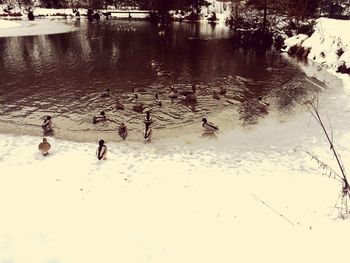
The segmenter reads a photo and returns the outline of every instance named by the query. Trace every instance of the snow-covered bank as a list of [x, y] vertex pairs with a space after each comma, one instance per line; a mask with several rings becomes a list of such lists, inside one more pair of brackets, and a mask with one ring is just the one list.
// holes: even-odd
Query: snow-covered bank
[[[98, 162], [95, 157], [96, 144], [63, 141], [49, 138], [52, 148], [49, 156], [44, 158], [37, 150], [41, 137], [0, 135], [0, 206], [2, 210], [0, 229], [0, 262], [54, 262], [58, 263], [79, 262], [217, 262], [326, 262], [343, 259], [343, 252], [347, 247], [344, 233], [350, 230], [349, 221], [335, 220], [336, 212], [331, 215], [340, 187], [339, 183], [322, 174], [316, 163], [305, 153], [306, 149], [316, 153], [324, 161], [330, 164], [334, 163], [316, 123], [310, 121], [309, 113], [291, 122], [282, 122], [277, 126], [271, 126], [271, 119], [263, 123], [258, 131], [244, 132], [237, 128], [229, 132], [221, 132], [217, 138], [199, 138], [186, 145], [176, 143], [174, 136], [147, 144], [134, 142], [108, 143], [108, 161]], [[334, 123], [334, 132], [346, 166], [350, 165], [350, 149], [347, 145], [350, 135]], [[297, 129], [301, 121], [305, 130]], [[302, 134], [307, 134], [301, 139], [296, 139]]]
[[347, 74], [341, 74], [337, 72], [340, 71], [339, 67], [343, 67], [345, 71], [350, 68], [350, 35], [347, 30], [350, 26], [350, 21], [346, 20], [339, 20], [324, 18], [320, 18], [317, 22], [314, 33], [309, 38], [305, 35], [297, 35], [285, 40], [286, 49], [284, 51], [289, 52], [293, 47], [297, 51], [302, 50], [305, 55], [307, 54], [308, 59], [326, 68], [332, 73], [343, 79], [346, 86], [350, 86], [350, 76]]
[[0, 29], [9, 28], [19, 27], [20, 25], [20, 23], [13, 21], [9, 21], [1, 19], [0, 20]]
[[[64, 21], [57, 20], [57, 21], [46, 20], [24, 21], [20, 20], [15, 22], [13, 21], [0, 20], [0, 33], [0, 37], [25, 36], [36, 35], [41, 35], [54, 34], [70, 32], [76, 30], [73, 23], [68, 23]], [[10, 27], [5, 25], [14, 25]], [[1, 25], [4, 25], [3, 28]]]

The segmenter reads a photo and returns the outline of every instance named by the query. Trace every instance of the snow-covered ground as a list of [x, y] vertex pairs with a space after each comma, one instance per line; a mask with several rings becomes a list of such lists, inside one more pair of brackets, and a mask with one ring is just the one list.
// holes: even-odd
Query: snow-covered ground
[[0, 20], [0, 37], [22, 36], [37, 35], [42, 35], [53, 34], [64, 33], [76, 30], [73, 23], [71, 23], [61, 20], [40, 20], [30, 21], [20, 20], [16, 21]]
[[20, 23], [13, 21], [9, 21], [0, 19], [0, 29], [9, 28], [19, 27], [20, 25]]
[[333, 74], [344, 80], [344, 84], [350, 88], [350, 76], [347, 74], [341, 74], [336, 72], [339, 66], [343, 64], [348, 68], [350, 68], [350, 32], [349, 34], [350, 21], [346, 20], [340, 20], [324, 18], [319, 18], [317, 22], [314, 33], [309, 38], [305, 35], [297, 35], [285, 40], [286, 47], [285, 51], [288, 51], [292, 46], [299, 45], [304, 48], [310, 49], [310, 53], [308, 55], [308, 59], [328, 69]]
[[[139, 142], [108, 143], [108, 160], [99, 162], [95, 157], [96, 144], [64, 141], [48, 138], [52, 146], [49, 156], [44, 158], [36, 148], [42, 138], [26, 136], [0, 135], [0, 203], [1, 211], [0, 238], [0, 262], [57, 262], [229, 262], [329, 262], [343, 259], [347, 247], [346, 234], [350, 229], [350, 221], [337, 219], [337, 213], [333, 208], [341, 187], [337, 181], [322, 175], [322, 171], [306, 152], [310, 150], [331, 166], [335, 163], [324, 140], [324, 136], [307, 111], [302, 111], [289, 120], [282, 121], [275, 116], [261, 121], [258, 129], [233, 127], [229, 130], [223, 130], [215, 137], [202, 137], [200, 123], [191, 127], [187, 134], [177, 134], [157, 141], [157, 130], [154, 131], [154, 141], [146, 144]], [[339, 122], [333, 123], [334, 135], [347, 168], [350, 164], [349, 128], [340, 129]], [[328, 93], [321, 97], [322, 113], [327, 110]], [[342, 95], [329, 99], [335, 103], [341, 103], [348, 99]], [[339, 118], [344, 117], [349, 111], [349, 105], [344, 104], [344, 110]]]

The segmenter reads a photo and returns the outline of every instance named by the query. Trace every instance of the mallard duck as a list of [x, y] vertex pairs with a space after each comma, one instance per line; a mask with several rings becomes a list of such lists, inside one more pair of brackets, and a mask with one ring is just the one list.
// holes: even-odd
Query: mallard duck
[[264, 100], [263, 99], [263, 98], [259, 96], [258, 98], [257, 98], [259, 103], [265, 106], [269, 106], [270, 104]]
[[218, 93], [221, 95], [225, 95], [227, 91], [227, 89], [223, 87], [220, 87], [220, 89]]
[[42, 129], [47, 132], [50, 131], [54, 130], [52, 128], [52, 126], [53, 124], [51, 116], [47, 116], [44, 121], [42, 125]]
[[110, 89], [109, 88], [105, 90], [106, 91], [101, 92], [101, 97], [103, 98], [110, 97]]
[[158, 94], [155, 94], [155, 99], [154, 97], [153, 103], [158, 106], [162, 106], [162, 103], [158, 96]]
[[104, 111], [101, 111], [100, 115], [96, 116], [93, 117], [93, 124], [95, 124], [102, 121], [106, 121], [106, 119], [107, 119]]
[[172, 85], [170, 89], [171, 89], [171, 90], [169, 94], [169, 98], [174, 99], [176, 99], [178, 97], [177, 92], [177, 91]]
[[39, 144], [38, 149], [42, 152], [43, 156], [45, 156], [49, 154], [49, 151], [51, 147], [52, 146], [48, 143], [46, 138], [43, 138], [43, 142]]
[[145, 124], [152, 124], [153, 122], [152, 118], [150, 114], [150, 111], [147, 111], [146, 114], [144, 121]]
[[179, 94], [185, 96], [186, 96], [193, 93], [193, 91], [194, 93], [196, 89], [196, 85], [194, 83], [191, 88], [191, 90], [183, 90], [179, 91]]
[[144, 134], [144, 139], [145, 141], [149, 141], [151, 140], [152, 132], [151, 124], [146, 123], [145, 125]]
[[186, 102], [196, 102], [197, 100], [197, 98], [196, 85], [193, 85], [192, 88], [192, 92], [186, 95]]
[[213, 93], [213, 98], [219, 100], [220, 100], [220, 96], [218, 92], [214, 90]]
[[119, 128], [118, 127], [118, 132], [120, 136], [123, 140], [125, 140], [128, 134], [128, 131], [126, 125], [123, 123], [122, 122]]
[[216, 126], [212, 123], [208, 122], [206, 118], [202, 118], [202, 127], [206, 130], [212, 132], [218, 131], [219, 130], [217, 126]]
[[131, 94], [129, 96], [129, 101], [133, 102], [137, 102], [136, 101], [138, 98], [139, 97], [137, 93], [136, 93], [134, 88], [131, 90]]
[[124, 110], [125, 108], [121, 101], [117, 99], [115, 105], [116, 109], [119, 110]]
[[143, 113], [143, 111], [145, 108], [144, 104], [142, 102], [138, 102], [132, 107], [133, 111], [140, 113]]

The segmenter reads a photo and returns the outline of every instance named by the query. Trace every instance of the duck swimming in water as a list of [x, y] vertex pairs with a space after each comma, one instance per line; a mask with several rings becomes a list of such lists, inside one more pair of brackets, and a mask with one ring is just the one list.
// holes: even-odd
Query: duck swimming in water
[[104, 111], [101, 111], [100, 115], [96, 116], [93, 117], [93, 124], [95, 124], [102, 121], [106, 121], [107, 119]]
[[142, 102], [138, 102], [132, 107], [133, 111], [140, 113], [143, 113], [143, 111], [145, 108], [144, 104]]
[[202, 126], [205, 130], [210, 132], [214, 132], [219, 130], [217, 126], [216, 126], [212, 123], [208, 122], [206, 118], [202, 118]]
[[213, 98], [219, 100], [220, 100], [220, 96], [218, 92], [214, 90], [213, 93]]
[[129, 97], [129, 101], [134, 102], [136, 102], [139, 96], [138, 95], [135, 91], [134, 87], [131, 91], [131, 94], [127, 97]]
[[176, 99], [178, 97], [177, 92], [177, 91], [172, 85], [170, 89], [171, 89], [171, 90], [169, 94], [169, 98], [172, 99]]
[[155, 94], [155, 99], [154, 97], [153, 103], [158, 106], [162, 106], [162, 103], [158, 96], [158, 94]]
[[197, 97], [196, 86], [195, 84], [193, 85], [192, 86], [192, 90], [191, 92], [185, 91], [187, 92], [182, 92], [182, 95], [187, 94], [184, 96], [186, 96], [185, 100], [187, 101], [185, 102], [195, 102], [197, 101]]
[[51, 116], [47, 116], [42, 125], [42, 130], [43, 128], [44, 132], [48, 132], [53, 131], [52, 126], [53, 124]]
[[110, 89], [109, 88], [107, 89], [101, 93], [101, 97], [104, 98], [110, 97]]
[[220, 87], [220, 89], [218, 93], [221, 95], [225, 95], [227, 91], [227, 89], [223, 87]]
[[119, 110], [124, 110], [125, 108], [125, 107], [120, 100], [117, 99], [115, 105], [116, 109]]
[[152, 132], [151, 124], [149, 123], [145, 123], [144, 135], [144, 139], [145, 141], [149, 141], [151, 140]]
[[152, 124], [153, 122], [152, 118], [150, 114], [150, 111], [147, 111], [146, 114], [144, 121], [145, 124]]
[[118, 132], [120, 136], [123, 140], [125, 140], [128, 134], [128, 131], [126, 125], [123, 123], [122, 122], [119, 128], [118, 127]]
[[186, 96], [193, 93], [196, 88], [196, 86], [194, 83], [191, 87], [191, 89], [187, 89], [179, 91], [179, 94], [185, 96]]
[[264, 100], [263, 99], [260, 95], [258, 98], [257, 97], [259, 103], [265, 106], [270, 106], [270, 104]]

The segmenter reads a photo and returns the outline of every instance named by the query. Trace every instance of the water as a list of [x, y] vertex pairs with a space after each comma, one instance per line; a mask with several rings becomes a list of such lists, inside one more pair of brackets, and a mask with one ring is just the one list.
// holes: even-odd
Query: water
[[[0, 38], [0, 132], [9, 132], [19, 134], [41, 135], [41, 126], [44, 116], [51, 115], [54, 119], [55, 137], [80, 141], [95, 141], [102, 133], [104, 138], [111, 140], [119, 140], [116, 130], [120, 122], [125, 122], [129, 129], [129, 139], [139, 138], [142, 130], [144, 114], [137, 113], [132, 110], [133, 102], [128, 100], [132, 89], [136, 90], [140, 101], [146, 104], [152, 103], [155, 94], [158, 93], [163, 105], [152, 109], [154, 129], [163, 130], [175, 129], [199, 122], [204, 115], [223, 127], [258, 125], [260, 119], [272, 114], [284, 116], [295, 114], [295, 106], [314, 95], [317, 87], [306, 80], [304, 73], [277, 52], [271, 51], [267, 52], [237, 49], [230, 38], [231, 34], [227, 27], [204, 24], [172, 24], [164, 34], [159, 34], [159, 29], [146, 22], [135, 22], [111, 20], [90, 23], [86, 21], [76, 22], [80, 30], [63, 34], [4, 38]], [[198, 99], [197, 103], [186, 103], [181, 97], [173, 101], [168, 98], [171, 84], [182, 88], [197, 83]], [[93, 125], [91, 118], [102, 110], [106, 112], [109, 120], [104, 123]], [[218, 100], [213, 98], [212, 92], [221, 88], [227, 89], [227, 93]], [[115, 110], [116, 97], [123, 102], [126, 110]], [[100, 93], [109, 87], [112, 98], [101, 98]], [[262, 106], [257, 99], [260, 95], [270, 103], [269, 107]]]

